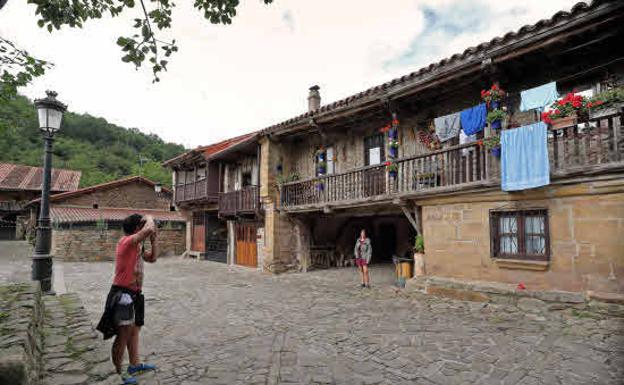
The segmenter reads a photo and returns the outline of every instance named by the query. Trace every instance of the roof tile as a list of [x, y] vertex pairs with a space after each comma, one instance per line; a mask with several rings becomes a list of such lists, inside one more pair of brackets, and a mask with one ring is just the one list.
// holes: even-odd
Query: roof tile
[[[7, 163], [0, 163], [0, 190], [24, 190], [35, 191], [41, 189], [43, 174], [43, 169], [40, 167], [36, 167]], [[74, 191], [78, 189], [81, 175], [80, 171], [52, 168], [50, 191], [57, 192]]]

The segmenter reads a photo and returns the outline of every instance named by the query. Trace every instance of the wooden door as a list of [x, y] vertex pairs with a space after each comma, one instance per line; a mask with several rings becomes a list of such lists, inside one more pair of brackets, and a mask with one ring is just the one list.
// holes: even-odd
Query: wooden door
[[239, 265], [251, 267], [257, 267], [257, 259], [256, 228], [255, 224], [241, 223], [235, 225], [236, 241], [236, 263]]
[[201, 253], [205, 252], [205, 212], [193, 212], [192, 228], [191, 251], [196, 251]]

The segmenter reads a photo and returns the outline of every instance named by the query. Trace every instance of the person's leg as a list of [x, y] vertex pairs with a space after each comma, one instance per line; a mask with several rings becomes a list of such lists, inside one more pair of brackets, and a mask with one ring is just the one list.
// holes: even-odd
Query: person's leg
[[129, 361], [130, 365], [135, 366], [139, 365], [140, 361], [139, 356], [139, 337], [140, 327], [136, 326], [131, 326], [131, 332], [127, 342], [127, 348], [129, 356]]
[[370, 285], [368, 266], [368, 265], [364, 264], [362, 268], [363, 272], [363, 276], [364, 284], [368, 286]]
[[122, 365], [125, 351], [127, 347], [129, 339], [131, 338], [132, 330], [131, 331], [132, 326], [118, 326], [118, 332], [113, 343], [111, 351], [111, 355], [113, 363], [118, 374], [122, 374]]
[[363, 268], [362, 266], [358, 264], [358, 269], [360, 276], [361, 285], [364, 285], [364, 281]]

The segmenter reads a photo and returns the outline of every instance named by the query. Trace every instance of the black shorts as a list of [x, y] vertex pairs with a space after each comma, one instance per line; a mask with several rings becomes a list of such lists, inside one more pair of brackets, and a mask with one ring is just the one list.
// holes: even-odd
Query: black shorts
[[[116, 326], [132, 326], [130, 325], [140, 326], [144, 326], [144, 297], [142, 293], [136, 293], [122, 292], [119, 296], [117, 301], [114, 306], [113, 318]], [[120, 303], [121, 298], [125, 294], [129, 295], [132, 301], [131, 303]]]

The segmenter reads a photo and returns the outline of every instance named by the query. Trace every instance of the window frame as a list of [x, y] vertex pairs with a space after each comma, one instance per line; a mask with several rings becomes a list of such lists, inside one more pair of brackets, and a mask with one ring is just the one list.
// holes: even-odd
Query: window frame
[[[547, 208], [524, 208], [520, 209], [500, 210], [490, 210], [489, 216], [490, 226], [490, 256], [494, 259], [507, 260], [511, 259], [533, 261], [550, 261], [551, 252], [550, 245], [550, 238], [549, 215]], [[500, 251], [500, 242], [501, 238], [500, 227], [500, 219], [506, 216], [514, 216], [516, 219], [516, 233], [504, 233], [504, 235], [516, 235], [517, 239], [517, 253], [513, 254], [502, 254]], [[526, 251], [526, 240], [527, 236], [543, 236], [545, 244], [544, 244], [544, 254], [528, 254]], [[526, 233], [525, 227], [526, 217], [537, 216], [544, 218], [544, 233]]]
[[[365, 166], [382, 165], [386, 160], [386, 138], [384, 134], [380, 133], [377, 133], [372, 135], [367, 136], [363, 139], [364, 141], [364, 162]], [[370, 164], [370, 150], [374, 148], [380, 148], [380, 164]]]

